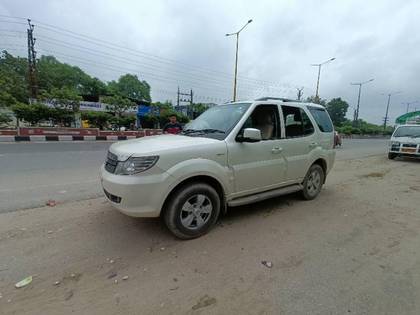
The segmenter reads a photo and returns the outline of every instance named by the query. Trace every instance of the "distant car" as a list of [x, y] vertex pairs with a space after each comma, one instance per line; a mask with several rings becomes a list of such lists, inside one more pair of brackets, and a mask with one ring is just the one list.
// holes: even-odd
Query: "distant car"
[[178, 237], [184, 239], [197, 237], [204, 234], [214, 225], [220, 214], [225, 212], [228, 206], [238, 206], [294, 192], [301, 191], [303, 198], [309, 200], [317, 197], [335, 160], [333, 124], [324, 107], [314, 104], [266, 98], [248, 102], [238, 102], [212, 107], [186, 126], [180, 134], [174, 135], [170, 134], [146, 137], [113, 144], [109, 149], [106, 160], [101, 170], [101, 182], [105, 194], [111, 204], [125, 214], [135, 217], [155, 217], [162, 216], [169, 230]]
[[420, 125], [402, 125], [397, 127], [392, 136], [390, 140], [389, 144], [388, 159], [394, 159], [398, 156], [420, 157]]

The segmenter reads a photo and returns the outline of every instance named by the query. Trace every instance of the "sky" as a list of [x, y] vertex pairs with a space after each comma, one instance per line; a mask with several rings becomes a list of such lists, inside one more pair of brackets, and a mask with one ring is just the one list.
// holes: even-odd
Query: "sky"
[[5, 48], [13, 54], [26, 56], [26, 21], [18, 18], [30, 18], [35, 26], [36, 48], [38, 54], [53, 54], [61, 61], [76, 65], [88, 73], [105, 81], [115, 80], [124, 73], [132, 73], [151, 84], [152, 100], [161, 101], [169, 99], [175, 102], [178, 85], [183, 93], [193, 90], [195, 101], [221, 103], [232, 99], [236, 37], [225, 37], [226, 33], [236, 32], [250, 19], [254, 20], [240, 33], [238, 63], [238, 99], [243, 100], [266, 96], [296, 98], [297, 88], [303, 87], [304, 98], [315, 94], [317, 71], [311, 64], [321, 63], [331, 58], [336, 60], [322, 66], [319, 91], [320, 97], [329, 100], [339, 96], [350, 104], [348, 117], [352, 118], [357, 101], [358, 87], [349, 84], [375, 79], [362, 87], [359, 117], [370, 122], [381, 124], [384, 118], [389, 93], [391, 93], [389, 117], [391, 121], [408, 110], [406, 102], [419, 101], [411, 105], [410, 110], [420, 109], [420, 0], [393, 1], [379, 0], [365, 1], [353, 0], [317, 1], [267, 0], [253, 1], [225, 0], [175, 1], [163, 0], [145, 1], [125, 0], [115, 1], [45, 0], [41, 1], [3, 0], [0, 4], [0, 50]]

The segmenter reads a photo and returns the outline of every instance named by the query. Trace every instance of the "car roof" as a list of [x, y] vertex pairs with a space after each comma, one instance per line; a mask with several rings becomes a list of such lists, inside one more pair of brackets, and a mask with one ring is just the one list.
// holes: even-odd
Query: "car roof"
[[262, 100], [256, 100], [240, 101], [232, 102], [224, 104], [222, 105], [231, 105], [249, 103], [253, 104], [255, 103], [259, 105], [274, 105], [272, 104], [280, 105], [293, 106], [303, 108], [309, 106], [322, 109], [325, 109], [325, 107], [319, 104], [298, 101], [288, 100], [275, 99], [273, 98], [274, 99]]
[[401, 125], [398, 125], [397, 128], [404, 127], [420, 127], [420, 124], [405, 124]]

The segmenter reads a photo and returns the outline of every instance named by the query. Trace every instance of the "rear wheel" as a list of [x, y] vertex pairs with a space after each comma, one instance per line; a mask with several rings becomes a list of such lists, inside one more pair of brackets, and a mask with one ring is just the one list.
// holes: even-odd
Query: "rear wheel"
[[164, 214], [164, 221], [169, 230], [177, 237], [183, 239], [190, 239], [198, 237], [208, 232], [217, 220], [220, 212], [221, 204], [219, 195], [213, 187], [205, 183], [190, 183], [178, 189], [168, 201], [166, 207]]
[[303, 188], [302, 192], [303, 198], [307, 200], [311, 200], [317, 197], [321, 190], [325, 179], [325, 174], [323, 169], [320, 165], [316, 164], [315, 164], [311, 166], [306, 175], [303, 184]]
[[388, 159], [391, 159], [392, 160], [396, 158], [397, 156], [397, 154], [395, 153], [388, 153]]

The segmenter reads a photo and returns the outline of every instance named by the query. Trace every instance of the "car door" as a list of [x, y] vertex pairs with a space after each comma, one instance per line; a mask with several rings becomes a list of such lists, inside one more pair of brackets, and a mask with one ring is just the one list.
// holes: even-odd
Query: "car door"
[[307, 113], [302, 108], [290, 105], [281, 105], [284, 125], [284, 138], [281, 143], [282, 151], [282, 155], [286, 161], [287, 169], [287, 181], [291, 183], [302, 181], [309, 167], [309, 153], [318, 146], [317, 134], [315, 133], [315, 129]]
[[277, 105], [268, 105], [264, 104], [256, 107], [246, 120], [238, 134], [239, 137], [245, 128], [255, 128], [260, 130], [262, 134], [262, 140], [258, 142], [242, 142], [236, 141], [228, 144], [228, 162], [234, 173], [235, 193], [236, 196], [251, 194], [271, 189], [279, 186], [285, 180], [286, 174], [285, 163], [284, 159], [281, 155], [281, 148], [280, 146], [281, 138], [280, 117]]

